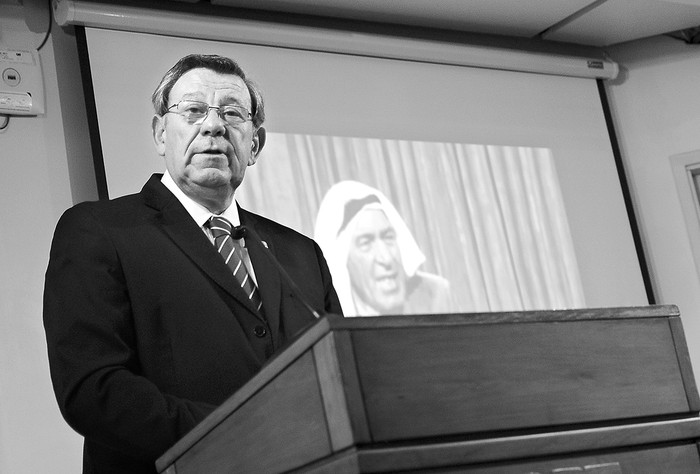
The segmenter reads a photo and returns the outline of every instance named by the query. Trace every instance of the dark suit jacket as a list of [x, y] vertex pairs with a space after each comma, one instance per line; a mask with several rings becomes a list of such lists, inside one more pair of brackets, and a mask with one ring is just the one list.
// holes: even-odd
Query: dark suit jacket
[[[261, 293], [267, 322], [256, 314], [217, 251], [177, 199], [160, 182], [160, 175], [154, 175], [139, 193], [109, 201], [82, 203], [66, 211], [56, 227], [45, 284], [44, 318], [52, 380], [61, 412], [70, 425], [85, 437], [84, 472], [155, 473], [154, 460], [246, 382], [280, 346], [315, 319], [295, 297], [261, 247], [250, 239], [246, 239]], [[255, 214], [240, 210], [241, 223], [254, 228], [302, 291], [308, 302], [318, 310], [340, 314], [341, 310], [326, 263], [318, 246], [303, 235]]]

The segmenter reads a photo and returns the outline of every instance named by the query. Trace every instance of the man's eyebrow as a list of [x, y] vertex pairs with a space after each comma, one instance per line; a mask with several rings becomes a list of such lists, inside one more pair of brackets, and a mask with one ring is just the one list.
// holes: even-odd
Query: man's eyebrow
[[247, 106], [247, 101], [240, 99], [237, 94], [231, 93], [226, 93], [219, 96], [216, 96], [220, 103], [234, 103], [243, 106]]
[[180, 100], [203, 100], [203, 94], [202, 94], [198, 92], [187, 92], [189, 93], [185, 93], [181, 96]]
[[363, 232], [356, 235], [355, 238], [357, 240], [364, 238], [366, 239], [371, 238], [373, 238], [375, 234], [374, 233], [373, 231], [366, 231], [368, 232]]

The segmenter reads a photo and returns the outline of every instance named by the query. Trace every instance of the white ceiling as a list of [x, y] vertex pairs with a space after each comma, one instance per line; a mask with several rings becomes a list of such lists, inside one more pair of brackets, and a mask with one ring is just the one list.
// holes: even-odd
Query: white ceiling
[[[374, 22], [414, 26], [551, 41], [601, 47], [700, 26], [700, 0], [207, 0], [171, 0], [175, 2], [190, 3], [196, 12], [198, 3], [220, 7], [233, 7], [257, 10], [313, 15]], [[9, 20], [23, 20], [21, 27], [35, 32], [35, 41], [40, 41], [48, 25], [48, 11], [43, 11], [45, 3], [40, 0], [0, 0], [0, 44], [16, 42], [19, 35]], [[143, 0], [141, 4], [164, 4], [162, 0], [158, 2]], [[119, 3], [124, 0], [99, 0], [108, 3]]]
[[[601, 47], [651, 36], [668, 33], [700, 25], [700, 0], [210, 0], [213, 5], [316, 15], [358, 20], [446, 29], [474, 33], [482, 33], [556, 41]], [[196, 3], [198, 0], [178, 0]]]

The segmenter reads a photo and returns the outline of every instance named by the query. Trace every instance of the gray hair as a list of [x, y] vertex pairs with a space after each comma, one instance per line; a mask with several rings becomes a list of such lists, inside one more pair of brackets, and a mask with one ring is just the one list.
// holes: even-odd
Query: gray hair
[[229, 58], [217, 55], [209, 55], [191, 54], [180, 59], [163, 77], [152, 95], [152, 101], [156, 115], [163, 115], [167, 112], [170, 91], [179, 78], [190, 70], [197, 68], [209, 69], [221, 74], [232, 74], [240, 77], [247, 87], [251, 98], [251, 109], [252, 121], [255, 128], [260, 127], [265, 120], [263, 96], [260, 90], [255, 83], [246, 78], [244, 71], [236, 62]]

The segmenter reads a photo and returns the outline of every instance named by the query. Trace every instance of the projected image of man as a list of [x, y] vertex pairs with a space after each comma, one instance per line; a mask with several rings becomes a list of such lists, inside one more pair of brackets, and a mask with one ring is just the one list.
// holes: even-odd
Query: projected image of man
[[336, 288], [345, 314], [360, 316], [445, 313], [455, 310], [448, 281], [440, 276], [419, 270], [425, 259], [409, 229], [395, 208], [381, 192], [359, 182], [343, 181], [333, 186], [324, 197], [317, 217], [315, 237], [327, 257]]
[[401, 259], [401, 252], [397, 242], [396, 231], [389, 221], [384, 211], [371, 203], [378, 204], [378, 198], [372, 195], [364, 200], [350, 202], [345, 211], [354, 212], [353, 206], [365, 205], [360, 211], [350, 217], [351, 221], [346, 231], [350, 234], [347, 263], [353, 297], [356, 306], [361, 314], [397, 314], [403, 312], [403, 307], [406, 296], [406, 278]]

